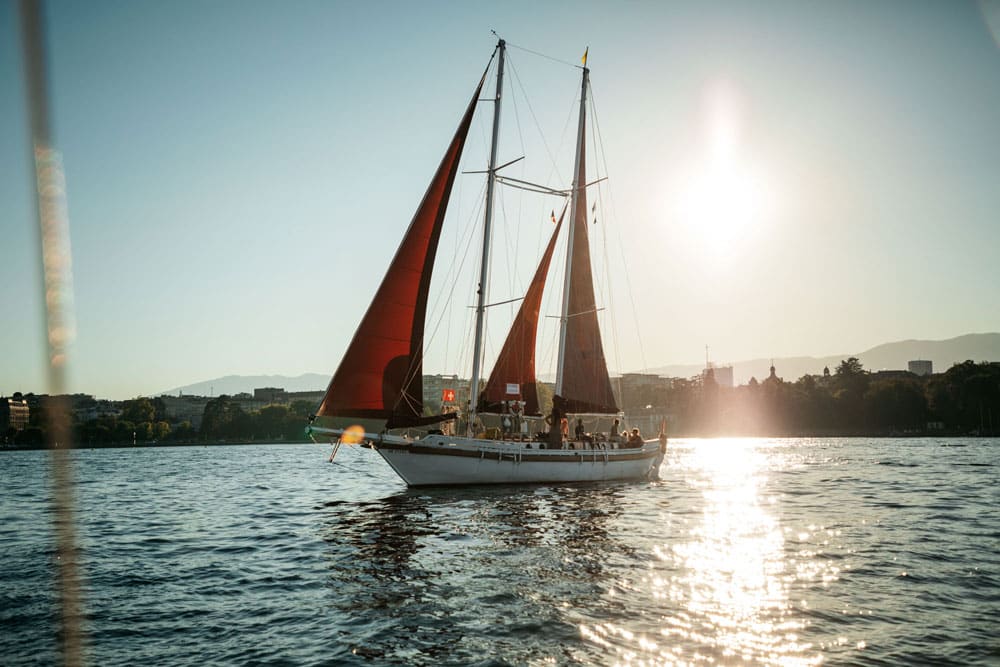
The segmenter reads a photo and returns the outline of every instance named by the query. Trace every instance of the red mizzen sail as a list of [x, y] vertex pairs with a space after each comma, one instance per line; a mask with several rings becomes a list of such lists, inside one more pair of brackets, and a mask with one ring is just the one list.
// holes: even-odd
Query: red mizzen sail
[[580, 146], [576, 215], [572, 223], [574, 227], [572, 266], [569, 284], [569, 300], [562, 393], [565, 412], [610, 414], [618, 412], [609, 377], [598, 322], [589, 249], [586, 188], [585, 144]]
[[338, 416], [387, 420], [386, 428], [401, 428], [440, 421], [442, 417], [423, 417], [422, 362], [426, 308], [434, 260], [451, 190], [473, 114], [485, 78], [484, 74], [453, 138], [375, 295], [327, 389], [325, 396], [317, 412], [318, 416]]
[[[479, 397], [479, 411], [500, 412], [502, 401], [516, 398], [525, 402], [524, 415], [540, 415], [535, 372], [535, 354], [537, 327], [541, 301], [552, 255], [565, 213], [565, 208], [562, 213], [516, 316], [484, 390]], [[520, 385], [521, 393], [518, 397], [507, 395], [506, 384], [515, 383]]]

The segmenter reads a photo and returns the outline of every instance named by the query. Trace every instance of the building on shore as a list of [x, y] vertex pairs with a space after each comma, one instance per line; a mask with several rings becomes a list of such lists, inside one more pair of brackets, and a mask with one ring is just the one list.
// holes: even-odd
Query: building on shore
[[912, 371], [892, 369], [884, 369], [873, 372], [871, 375], [873, 379], [886, 380], [903, 380], [912, 378], [913, 374]]
[[200, 428], [206, 404], [212, 399], [202, 396], [188, 395], [174, 396], [164, 395], [159, 398], [163, 401], [167, 416], [172, 423], [189, 422], [195, 430]]
[[310, 391], [288, 392], [286, 394], [288, 403], [294, 403], [298, 401], [306, 401], [314, 405], [314, 409], [318, 407], [325, 395], [325, 390], [318, 390], [316, 391]]
[[0, 397], [0, 434], [6, 433], [8, 430], [21, 431], [25, 429], [28, 425], [30, 417], [30, 408], [27, 400], [23, 398], [21, 394], [16, 393], [11, 397]]
[[928, 376], [933, 374], [933, 362], [930, 360], [921, 360], [912, 360], [908, 361], [908, 371], [918, 376]]
[[74, 402], [73, 413], [76, 419], [81, 422], [86, 422], [105, 417], [119, 417], [122, 413], [122, 401], [114, 401], [106, 399], [98, 399], [88, 396], [86, 398], [91, 400], [79, 400]]
[[618, 378], [612, 378], [612, 388], [616, 395], [616, 399], [620, 408], [624, 409], [628, 406], [643, 406], [655, 402], [654, 397], [661, 391], [669, 387], [670, 380], [653, 373], [624, 373]]
[[716, 384], [721, 387], [732, 388], [734, 385], [734, 379], [733, 368], [731, 365], [719, 366], [709, 362], [706, 368], [703, 372], [703, 377], [707, 378], [711, 370]]
[[262, 405], [277, 404], [287, 404], [289, 400], [288, 394], [284, 388], [271, 387], [255, 388], [253, 394], [254, 400]]
[[423, 375], [423, 390], [425, 406], [429, 406], [435, 413], [440, 412], [446, 403], [449, 407], [457, 407], [461, 410], [466, 410], [469, 397], [470, 380], [461, 378], [454, 374], [450, 375], [436, 375]]

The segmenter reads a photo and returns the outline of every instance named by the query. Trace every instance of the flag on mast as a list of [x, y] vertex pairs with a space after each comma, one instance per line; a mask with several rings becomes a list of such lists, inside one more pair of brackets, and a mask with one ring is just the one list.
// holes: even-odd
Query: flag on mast
[[585, 67], [586, 66], [589, 49], [589, 45], [585, 50], [585, 52], [582, 57], [582, 63]]
[[555, 224], [558, 222], [554, 213], [554, 208], [551, 212], [551, 219], [554, 225]]

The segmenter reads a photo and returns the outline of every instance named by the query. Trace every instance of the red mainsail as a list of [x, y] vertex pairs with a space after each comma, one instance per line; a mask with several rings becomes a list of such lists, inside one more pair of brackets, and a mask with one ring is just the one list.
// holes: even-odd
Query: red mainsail
[[[535, 355], [537, 326], [541, 301], [552, 255], [565, 213], [564, 208], [516, 316], [484, 390], [479, 397], [479, 411], [490, 412], [502, 412], [502, 401], [516, 398], [525, 402], [524, 415], [540, 415], [535, 370]], [[519, 384], [521, 392], [519, 397], [506, 394], [507, 384]]]
[[426, 308], [434, 260], [450, 194], [474, 111], [485, 78], [484, 74], [454, 136], [374, 297], [329, 385], [317, 412], [317, 416], [387, 419], [386, 428], [399, 428], [440, 421], [441, 417], [423, 417], [422, 362]]
[[569, 300], [562, 393], [565, 412], [610, 414], [618, 412], [609, 377], [598, 322], [589, 249], [586, 188], [585, 144], [580, 147], [576, 216], [571, 222], [574, 226], [571, 273], [569, 284]]

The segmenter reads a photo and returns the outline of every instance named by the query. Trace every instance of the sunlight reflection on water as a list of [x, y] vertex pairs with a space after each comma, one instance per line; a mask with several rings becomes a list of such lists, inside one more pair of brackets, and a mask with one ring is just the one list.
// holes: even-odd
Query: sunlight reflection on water
[[790, 562], [786, 551], [786, 537], [773, 510], [777, 499], [766, 494], [766, 472], [789, 464], [772, 460], [777, 454], [764, 439], [718, 439], [693, 442], [678, 453], [669, 465], [681, 467], [680, 476], [703, 499], [702, 511], [682, 524], [683, 534], [652, 547], [662, 572], [649, 578], [649, 596], [661, 602], [662, 627], [656, 640], [607, 623], [580, 627], [584, 639], [607, 646], [611, 637], [633, 648], [619, 652], [620, 664], [690, 665], [740, 660], [754, 664], [789, 665], [814, 665], [822, 662], [822, 656], [799, 637], [807, 623], [796, 614], [790, 599], [790, 588], [795, 579], [836, 578], [827, 565], [808, 551], [798, 552], [802, 562]]

